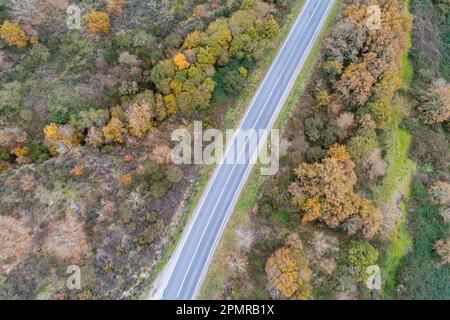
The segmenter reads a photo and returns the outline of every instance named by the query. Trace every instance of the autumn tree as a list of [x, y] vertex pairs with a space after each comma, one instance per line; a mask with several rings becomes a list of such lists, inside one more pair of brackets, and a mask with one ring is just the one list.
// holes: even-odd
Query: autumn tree
[[340, 114], [336, 120], [336, 125], [339, 130], [338, 134], [341, 138], [345, 138], [349, 136], [354, 128], [356, 127], [355, 118], [354, 114], [349, 112], [344, 112]]
[[319, 220], [324, 222], [331, 227], [335, 228], [339, 226], [344, 222], [355, 216], [359, 217], [363, 223], [359, 228], [367, 238], [371, 238], [378, 230], [382, 219], [381, 212], [370, 204], [370, 202], [362, 198], [353, 192], [353, 187], [356, 183], [356, 176], [354, 170], [355, 166], [344, 146], [334, 145], [328, 152], [328, 156], [319, 163], [309, 164], [301, 164], [294, 172], [298, 180], [289, 187], [290, 192], [293, 197], [293, 201], [298, 204], [303, 213], [303, 218], [302, 223], [306, 223], [310, 221]]
[[26, 34], [21, 28], [19, 25], [12, 23], [7, 20], [6, 19], [0, 29], [0, 38], [4, 40], [8, 45], [17, 47], [19, 48], [27, 46], [27, 44], [30, 39]]
[[107, 126], [103, 127], [103, 129], [102, 129], [106, 144], [107, 143], [114, 142], [119, 144], [124, 142], [124, 138], [123, 135], [126, 131], [126, 129], [122, 121], [114, 117], [113, 117]]
[[221, 47], [228, 47], [231, 40], [232, 40], [232, 36], [227, 19], [220, 18], [211, 23], [206, 30], [206, 33], [204, 37], [203, 36], [201, 41], [202, 45], [210, 46], [214, 46], [218, 45]]
[[65, 153], [69, 149], [75, 147], [79, 145], [81, 141], [80, 135], [71, 125], [67, 124], [66, 125], [50, 124], [45, 127], [44, 131], [46, 142], [52, 147], [53, 153]]
[[201, 33], [198, 31], [193, 31], [186, 36], [183, 47], [187, 49], [192, 49], [197, 47], [200, 45], [201, 41]]
[[336, 88], [347, 105], [351, 107], [364, 105], [369, 99], [371, 94], [371, 90], [376, 80], [371, 73], [367, 70], [367, 66], [364, 64], [351, 64], [343, 73], [340, 79], [336, 84]]
[[387, 163], [382, 157], [382, 153], [380, 148], [375, 148], [369, 155], [366, 159], [362, 164], [363, 175], [366, 179], [370, 181], [383, 176], [386, 174], [387, 167]]
[[178, 53], [174, 58], [173, 60], [175, 65], [177, 66], [178, 70], [182, 70], [187, 69], [190, 65], [190, 64], [186, 59], [185, 55], [182, 53]]
[[302, 218], [302, 224], [306, 224], [307, 223], [315, 220], [320, 217], [321, 211], [321, 207], [319, 201], [315, 198], [310, 198], [305, 201], [305, 202], [301, 204], [301, 209], [304, 213], [304, 215]]
[[200, 47], [197, 50], [197, 63], [200, 67], [204, 68], [209, 65], [215, 65], [218, 60], [221, 54], [221, 47], [217, 45], [212, 46]]
[[282, 247], [274, 252], [268, 259], [265, 266], [266, 275], [270, 285], [276, 289], [273, 295], [281, 294], [281, 298], [285, 298], [309, 299], [311, 289], [309, 283], [312, 273], [309, 267], [309, 264], [304, 255], [301, 249], [290, 247]]
[[153, 118], [160, 122], [162, 122], [167, 116], [167, 110], [165, 102], [164, 96], [158, 93], [155, 96], [155, 102], [153, 114]]
[[153, 122], [152, 118], [155, 117], [155, 102], [153, 92], [147, 90], [143, 93], [139, 95], [135, 98], [133, 103], [129, 106], [126, 112], [128, 124], [128, 128], [131, 135], [141, 138], [145, 136], [153, 125], [152, 121]]
[[241, 9], [247, 10], [252, 8], [255, 5], [256, 1], [257, 0], [243, 0], [241, 5]]
[[90, 33], [95, 34], [108, 33], [110, 28], [110, 22], [108, 14], [104, 12], [98, 11], [94, 11], [89, 13], [87, 18], [88, 24], [88, 28]]
[[168, 114], [170, 115], [174, 115], [177, 114], [178, 109], [177, 108], [177, 101], [175, 95], [171, 94], [164, 97], [164, 102], [166, 106]]
[[279, 31], [279, 26], [275, 19], [272, 18], [265, 22], [262, 28], [260, 33], [262, 38], [273, 39], [278, 35]]
[[328, 86], [331, 90], [332, 101], [329, 106], [332, 116], [337, 116], [342, 110], [352, 108], [362, 108], [357, 112], [368, 114], [379, 125], [384, 125], [392, 115], [390, 103], [395, 93], [401, 87], [400, 65], [401, 55], [406, 48], [407, 41], [407, 34], [411, 27], [411, 19], [407, 12], [402, 9], [402, 4], [395, 0], [383, 0], [378, 2], [383, 20], [380, 29], [370, 31], [366, 23], [368, 18], [368, 5], [366, 1], [352, 1], [344, 9], [344, 15], [336, 24], [331, 33], [331, 37], [325, 41], [325, 55], [326, 61], [323, 65], [323, 70], [327, 73]]

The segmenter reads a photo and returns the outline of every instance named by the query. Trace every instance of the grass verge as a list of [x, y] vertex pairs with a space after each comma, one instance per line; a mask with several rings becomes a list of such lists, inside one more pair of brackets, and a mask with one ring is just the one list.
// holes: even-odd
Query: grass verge
[[404, 258], [400, 269], [405, 278], [405, 292], [402, 298], [414, 300], [421, 299], [434, 300], [450, 300], [450, 265], [441, 265], [441, 259], [432, 248], [437, 239], [445, 239], [448, 233], [450, 228], [449, 224], [445, 224], [439, 214], [440, 208], [430, 202], [428, 193], [425, 186], [417, 179], [413, 182], [411, 194], [414, 211], [409, 220], [408, 228], [414, 232], [414, 244], [412, 252]]
[[[399, 271], [402, 261], [411, 249], [413, 245], [413, 239], [406, 226], [408, 212], [410, 192], [414, 172], [417, 170], [416, 165], [409, 157], [409, 150], [413, 139], [411, 134], [406, 130], [399, 127], [405, 115], [406, 104], [403, 100], [398, 106], [393, 107], [393, 117], [384, 130], [382, 140], [386, 154], [386, 160], [388, 164], [386, 175], [383, 179], [381, 184], [374, 189], [373, 198], [378, 207], [383, 207], [384, 204], [390, 203], [392, 208], [396, 207], [402, 213], [397, 220], [391, 234], [388, 236], [389, 240], [384, 240], [381, 247], [382, 257], [381, 261], [382, 281], [383, 285], [381, 295], [382, 299], [395, 299], [397, 296], [397, 287], [399, 283]], [[413, 67], [409, 59], [409, 53], [412, 43], [412, 35], [410, 30], [407, 40], [407, 48], [402, 56], [400, 73], [402, 80], [402, 87], [406, 89], [410, 86], [413, 75]], [[407, 4], [409, 7], [409, 0]]]

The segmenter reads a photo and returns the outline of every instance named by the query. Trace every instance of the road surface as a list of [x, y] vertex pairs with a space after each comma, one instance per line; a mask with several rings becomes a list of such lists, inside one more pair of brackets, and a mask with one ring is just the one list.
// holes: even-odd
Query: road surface
[[[155, 282], [150, 299], [195, 299], [212, 258], [213, 254], [244, 185], [253, 166], [251, 159], [256, 156], [257, 150], [245, 141], [244, 147], [233, 140], [227, 151], [226, 156], [233, 150], [240, 160], [233, 163], [224, 162], [217, 167], [194, 213], [185, 229], [173, 255], [164, 268]], [[292, 29], [255, 96], [239, 126], [242, 130], [255, 129], [271, 129], [279, 114], [325, 21], [335, 0], [308, 0], [304, 6]], [[259, 144], [264, 138], [258, 137]]]

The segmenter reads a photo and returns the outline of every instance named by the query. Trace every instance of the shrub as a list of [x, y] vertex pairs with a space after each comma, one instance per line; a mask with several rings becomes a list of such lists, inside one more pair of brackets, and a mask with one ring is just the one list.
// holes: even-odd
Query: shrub
[[104, 145], [106, 146], [102, 147], [101, 152], [103, 154], [108, 155], [113, 153], [114, 149], [115, 148], [111, 145]]
[[167, 192], [170, 188], [172, 183], [165, 178], [164, 179], [153, 184], [150, 188], [150, 195], [155, 199], [161, 199]]
[[24, 61], [24, 67], [29, 70], [30, 70], [36, 67], [41, 63], [43, 62], [47, 62], [50, 55], [50, 52], [48, 48], [44, 45], [40, 43], [33, 45], [33, 46], [29, 53], [29, 57]]
[[169, 145], [163, 144], [158, 144], [154, 146], [154, 147], [151, 154], [149, 156], [150, 159], [160, 165], [167, 165], [171, 163], [172, 161], [171, 154], [172, 156], [172, 150]]
[[438, 181], [432, 185], [429, 191], [432, 202], [437, 205], [449, 205], [450, 203], [450, 184], [446, 182], [442, 181]]
[[110, 28], [110, 24], [109, 17], [107, 13], [98, 11], [94, 11], [89, 13], [87, 18], [88, 22], [88, 26], [89, 32], [93, 34], [108, 33]]
[[425, 123], [430, 124], [440, 123], [448, 120], [450, 116], [450, 85], [444, 85], [446, 86], [439, 87], [432, 90], [428, 94], [427, 101], [418, 108], [419, 113], [421, 117]]
[[362, 129], [358, 131], [357, 135], [350, 140], [347, 145], [348, 151], [355, 164], [360, 165], [367, 159], [374, 149], [378, 147], [379, 143], [375, 130], [371, 129]]
[[180, 168], [176, 166], [173, 166], [169, 168], [167, 172], [167, 179], [172, 183], [176, 183], [180, 182], [183, 178], [184, 173], [183, 172]]
[[17, 81], [13, 81], [5, 84], [2, 90], [0, 90], [0, 110], [8, 112], [9, 111], [16, 111], [20, 109], [22, 105], [22, 100], [24, 93], [24, 87], [21, 83]]
[[364, 175], [368, 180], [375, 180], [376, 178], [384, 176], [386, 173], [387, 165], [386, 161], [383, 160], [381, 154], [381, 149], [379, 148], [375, 148], [371, 153], [368, 158], [364, 161], [363, 165]]
[[308, 163], [313, 163], [317, 162], [322, 159], [326, 156], [326, 150], [319, 146], [315, 146], [310, 148], [309, 148], [306, 154], [306, 159]]
[[50, 157], [48, 150], [49, 149], [40, 144], [28, 144], [27, 147], [29, 151], [28, 153], [28, 157], [34, 162], [42, 162], [48, 160]]
[[446, 240], [440, 239], [434, 244], [434, 248], [437, 254], [441, 257], [443, 265], [444, 264], [450, 264], [450, 237]]
[[79, 112], [77, 115], [72, 115], [69, 122], [70, 124], [80, 131], [83, 131], [92, 127], [102, 127], [106, 125], [109, 119], [109, 111], [106, 109], [94, 109], [92, 108], [88, 110]]
[[125, 0], [107, 0], [107, 8], [108, 12], [114, 13], [117, 14], [122, 14], [123, 12], [123, 6], [125, 2]]
[[130, 174], [124, 174], [120, 179], [120, 185], [125, 188], [130, 188], [133, 182], [133, 176]]
[[19, 48], [27, 46], [28, 42], [30, 39], [26, 34], [21, 28], [19, 25], [12, 23], [7, 20], [5, 20], [0, 30], [0, 38], [4, 40], [7, 44], [11, 46], [15, 46]]
[[315, 116], [306, 119], [305, 122], [305, 132], [308, 138], [311, 142], [316, 142], [321, 138], [322, 130], [323, 132], [325, 126], [325, 122], [323, 118], [319, 115], [315, 115]]
[[379, 255], [379, 251], [369, 243], [365, 241], [352, 241], [348, 250], [347, 259], [347, 263], [349, 267], [354, 269], [357, 273], [359, 280], [364, 280], [367, 267], [373, 265], [378, 261]]
[[[450, 169], [448, 158], [450, 158], [450, 153], [449, 142], [445, 132], [436, 126], [432, 127], [426, 125], [417, 119], [406, 119], [405, 124], [408, 129], [414, 136], [414, 139], [410, 151], [412, 158], [422, 163], [435, 166], [439, 170], [445, 171]], [[431, 140], [434, 143], [430, 143]]]
[[245, 85], [245, 77], [238, 71], [240, 70], [233, 70], [226, 72], [223, 79], [224, 88], [227, 94], [231, 95], [229, 96], [234, 96], [239, 95], [242, 91]]
[[79, 177], [83, 175], [84, 173], [85, 168], [81, 163], [80, 165], [76, 165], [73, 169], [71, 169], [70, 173], [74, 176]]

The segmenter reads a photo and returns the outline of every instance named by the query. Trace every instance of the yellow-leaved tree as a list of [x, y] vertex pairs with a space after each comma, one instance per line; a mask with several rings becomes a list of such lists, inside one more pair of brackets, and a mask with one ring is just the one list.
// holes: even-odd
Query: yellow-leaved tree
[[174, 58], [173, 60], [175, 65], [177, 66], [178, 70], [182, 70], [187, 69], [190, 65], [190, 64], [186, 59], [185, 55], [182, 53], [178, 53]]
[[4, 40], [9, 46], [23, 47], [27, 46], [28, 42], [30, 39], [26, 34], [21, 28], [19, 25], [12, 23], [7, 20], [3, 23], [3, 24], [0, 29], [0, 38]]
[[108, 33], [110, 28], [110, 22], [108, 14], [104, 12], [98, 11], [94, 11], [89, 13], [87, 18], [88, 24], [88, 28], [90, 33], [95, 34]]
[[123, 143], [124, 141], [123, 135], [126, 131], [126, 129], [122, 121], [114, 117], [113, 117], [107, 126], [103, 127], [102, 131], [105, 138], [105, 142], [107, 143], [112, 142], [119, 143]]
[[44, 131], [46, 142], [50, 147], [51, 153], [54, 155], [66, 152], [69, 149], [78, 146], [81, 142], [81, 136], [70, 124], [60, 125], [52, 123], [44, 128]]

